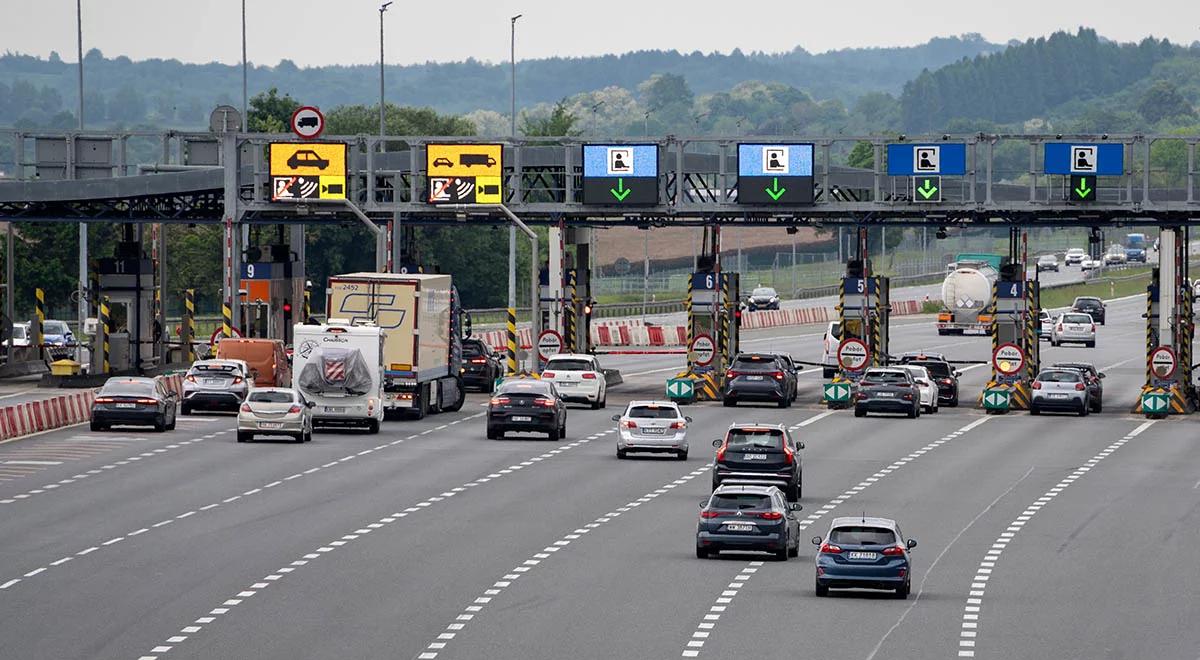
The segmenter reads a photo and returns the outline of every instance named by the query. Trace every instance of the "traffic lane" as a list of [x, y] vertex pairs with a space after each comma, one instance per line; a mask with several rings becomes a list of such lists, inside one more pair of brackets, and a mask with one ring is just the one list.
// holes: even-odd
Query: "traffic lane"
[[[256, 497], [248, 497], [122, 542], [117, 553], [103, 547], [86, 557], [51, 569], [0, 594], [0, 635], [15, 640], [10, 647], [15, 657], [139, 657], [174, 633], [282, 566], [332, 542], [387, 514], [422, 502], [451, 512], [457, 508], [456, 492], [446, 496], [449, 489], [485, 475], [506, 471], [495, 482], [523, 473], [514, 464], [570, 444], [534, 440], [484, 441], [482, 420], [477, 418], [478, 426], [462, 424], [407, 442], [403, 451], [384, 451], [344, 463], [338, 470], [323, 470], [297, 481], [285, 481]], [[551, 472], [554, 460], [544, 459], [528, 470]], [[449, 525], [461, 527], [465, 519], [454, 517]], [[239, 652], [208, 657], [245, 657]], [[596, 428], [601, 418], [597, 411], [595, 424], [575, 424]], [[60, 626], [62, 620], [72, 621], [72, 627]], [[579, 446], [551, 457], [557, 459]]]
[[[623, 516], [619, 525], [598, 529], [548, 561], [534, 574], [524, 576], [504, 591], [503, 600], [476, 616], [445, 657], [461, 658], [628, 658], [679, 657], [680, 649], [736, 575], [753, 560], [774, 563], [782, 574], [795, 575], [796, 561], [776, 562], [766, 555], [751, 553], [722, 553], [717, 559], [699, 560], [694, 553], [698, 503], [708, 497], [711, 487], [702, 477]], [[889, 423], [887, 436], [868, 432], [888, 422], [877, 418], [859, 419], [842, 410], [797, 430], [797, 434], [806, 444], [802, 519], [819, 514], [824, 503], [893, 461], [926, 445], [931, 437], [937, 437], [962, 426], [962, 420], [937, 415]], [[775, 657], [784, 646], [773, 646], [762, 657]], [[711, 657], [753, 657], [739, 652]]]
[[[1200, 543], [1200, 460], [1195, 451], [1194, 434], [1184, 428], [1192, 423], [1180, 418], [1156, 423], [1058, 494], [1022, 527], [997, 562], [981, 604], [976, 657], [1034, 658], [1065, 657], [1148, 658], [1193, 658], [1200, 643], [1200, 602], [1194, 597], [1200, 587], [1200, 576], [1188, 560]], [[1011, 517], [990, 528], [993, 539], [1015, 518]], [[1023, 504], [1033, 503], [1044, 494], [1032, 492]], [[959, 603], [966, 594], [966, 585], [959, 585]], [[1013, 640], [1026, 640], [1026, 644], [1014, 647]]]
[[[703, 465], [706, 452], [693, 437], [695, 455], [688, 462], [662, 458], [616, 460], [614, 434], [609, 432], [560, 455], [455, 496], [452, 501], [380, 529], [287, 576], [211, 628], [171, 652], [171, 657], [413, 657], [491, 583], [565, 531], [570, 531], [644, 493]], [[169, 634], [238, 592], [239, 584], [232, 590], [178, 613], [167, 624], [150, 626], [161, 634]], [[690, 411], [698, 429], [723, 423], [724, 410], [710, 406]], [[365, 500], [397, 501], [386, 484], [369, 484], [358, 495]], [[341, 535], [370, 520], [338, 515], [340, 527], [331, 533]], [[473, 442], [484, 450], [509, 455], [506, 443], [476, 438]], [[599, 411], [587, 413], [594, 429], [611, 430], [614, 424]], [[262, 633], [277, 626], [282, 615], [293, 632], [284, 637]], [[767, 416], [768, 420], [796, 419], [784, 410]], [[266, 572], [245, 576], [250, 582], [262, 579]], [[439, 487], [446, 489], [459, 484], [446, 481]], [[314, 512], [316, 519], [334, 517]], [[330, 621], [337, 621], [337, 635], [331, 627]]]
[[[1040, 493], [1061, 478], [1063, 473], [1138, 424], [1134, 419], [1119, 424], [1093, 417], [1079, 422], [1079, 432], [1062, 438], [1056, 433], [1062, 422], [1045, 418], [1015, 416], [996, 417], [882, 480], [859, 499], [837, 507], [829, 516], [878, 515], [895, 519], [907, 537], [918, 539], [919, 545], [913, 552], [913, 595], [906, 601], [894, 600], [888, 592], [834, 591], [825, 599], [814, 594], [814, 545], [802, 547], [799, 572], [768, 563], [747, 583], [705, 646], [705, 657], [764, 654], [780, 644], [806, 655], [872, 658], [894, 654], [900, 648], [910, 657], [956, 656], [965, 590], [972, 582], [980, 557], [995, 537], [996, 524], [1005, 524], [1018, 514], [1032, 493]], [[825, 536], [830, 519], [810, 529], [812, 536]], [[812, 621], [821, 621], [820, 635], [812, 634]]]

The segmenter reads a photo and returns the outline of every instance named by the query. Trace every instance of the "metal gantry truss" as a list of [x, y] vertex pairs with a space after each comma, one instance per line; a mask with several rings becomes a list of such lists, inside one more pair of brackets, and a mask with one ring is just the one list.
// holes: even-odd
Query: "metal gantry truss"
[[[659, 204], [649, 207], [587, 206], [580, 203], [582, 183], [581, 145], [587, 143], [619, 144], [633, 142], [623, 138], [562, 139], [405, 136], [392, 137], [360, 136], [324, 138], [349, 145], [348, 198], [370, 220], [423, 224], [504, 221], [498, 216], [426, 205], [425, 144], [452, 142], [504, 143], [505, 204], [529, 223], [644, 226], [720, 224], [800, 225], [878, 223], [939, 226], [987, 222], [1022, 224], [1181, 224], [1200, 214], [1196, 153], [1200, 136], [1160, 135], [976, 135], [844, 136], [665, 137], [635, 141], [659, 145]], [[95, 132], [27, 133], [8, 131], [14, 163], [0, 163], [0, 219], [23, 221], [150, 222], [213, 223], [233, 214], [238, 223], [307, 223], [355, 219], [340, 206], [271, 201], [267, 154], [268, 143], [297, 140], [289, 135], [237, 134], [235, 153], [227, 153], [223, 134], [174, 132], [99, 133]], [[737, 202], [737, 143], [810, 143], [814, 145], [814, 204], [804, 206], [750, 206]], [[964, 142], [967, 146], [967, 174], [941, 177], [943, 200], [935, 205], [912, 200], [911, 176], [889, 177], [884, 160], [886, 145], [899, 142], [919, 144]], [[1048, 142], [1122, 144], [1125, 164], [1122, 175], [1099, 177], [1095, 202], [1070, 202], [1067, 176], [1042, 174], [1042, 146]], [[872, 145], [873, 165], [864, 169], [837, 165], [859, 141]], [[229, 214], [223, 168], [238, 160], [236, 213]], [[68, 155], [53, 162], [39, 157], [38, 141], [66, 141]], [[133, 163], [127, 146], [138, 139], [154, 146], [154, 163]], [[106, 144], [113, 156], [105, 162], [89, 159], [85, 149]], [[1023, 165], [1001, 169], [1016, 154]], [[86, 166], [88, 179], [70, 174]]]

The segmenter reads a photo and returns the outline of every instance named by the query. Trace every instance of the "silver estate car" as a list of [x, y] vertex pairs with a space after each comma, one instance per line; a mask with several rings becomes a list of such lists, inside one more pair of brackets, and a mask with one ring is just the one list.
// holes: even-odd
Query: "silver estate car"
[[1074, 368], [1050, 368], [1040, 372], [1032, 385], [1030, 411], [1031, 415], [1038, 415], [1045, 411], [1075, 412], [1080, 416], [1087, 416], [1091, 407], [1090, 394], [1082, 372]]
[[1058, 346], [1064, 343], [1081, 343], [1090, 348], [1096, 345], [1096, 326], [1092, 317], [1087, 313], [1069, 312], [1061, 315], [1052, 326], [1050, 339], [1053, 346]]
[[634, 401], [629, 403], [624, 413], [611, 418], [618, 423], [617, 458], [625, 459], [628, 452], [674, 453], [680, 460], [686, 460], [688, 454], [687, 425], [692, 419], [683, 415], [675, 403], [658, 401]]
[[313, 428], [312, 413], [313, 403], [306, 401], [299, 391], [288, 388], [257, 388], [251, 389], [239, 409], [237, 427], [237, 442], [248, 442], [258, 435], [274, 435], [291, 436], [297, 443], [311, 441]]

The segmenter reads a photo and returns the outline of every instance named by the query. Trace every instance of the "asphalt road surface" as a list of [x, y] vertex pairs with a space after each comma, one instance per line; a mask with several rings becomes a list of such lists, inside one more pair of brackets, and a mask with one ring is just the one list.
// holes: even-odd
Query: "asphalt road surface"
[[[483, 395], [473, 394], [461, 412], [386, 424], [381, 434], [320, 433], [311, 444], [236, 443], [229, 416], [182, 417], [176, 432], [91, 434], [79, 426], [0, 446], [0, 470], [11, 460], [26, 468], [0, 484], [0, 657], [23, 660], [215, 658], [586, 659], [807, 657], [870, 658], [1195, 658], [1200, 641], [1200, 575], [1190, 558], [1200, 544], [1200, 459], [1187, 418], [1153, 422], [1128, 414], [1143, 380], [1143, 300], [1113, 302], [1095, 349], [1043, 346], [1043, 359], [1089, 360], [1105, 371], [1105, 412], [1086, 416], [985, 415], [970, 404], [909, 420], [826, 411], [819, 405], [820, 371], [805, 372], [796, 408], [689, 406], [691, 459], [615, 459], [612, 415], [631, 397], [659, 396], [674, 357], [610, 356], [629, 376], [610, 391], [608, 410], [570, 409], [566, 440], [484, 440]], [[693, 551], [698, 502], [710, 492], [711, 442], [734, 420], [786, 423], [805, 441], [804, 537], [824, 534], [833, 516], [861, 514], [894, 517], [919, 544], [914, 553], [914, 594], [906, 602], [867, 592], [840, 592], [821, 600], [813, 594], [812, 546], [805, 541], [799, 558], [781, 563], [752, 553], [699, 561]], [[938, 337], [927, 318], [896, 321], [892, 350], [939, 349], [955, 359], [984, 361], [991, 346], [987, 337]], [[746, 332], [747, 346], [819, 357], [822, 327]], [[962, 384], [964, 402], [973, 400], [989, 375], [986, 367], [966, 364]]]

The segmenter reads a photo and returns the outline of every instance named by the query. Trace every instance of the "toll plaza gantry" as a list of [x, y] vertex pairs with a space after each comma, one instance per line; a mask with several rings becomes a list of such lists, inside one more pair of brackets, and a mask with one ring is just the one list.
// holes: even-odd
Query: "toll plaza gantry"
[[[223, 305], [227, 310], [229, 332], [247, 332], [252, 316], [239, 302], [246, 261], [254, 234], [245, 227], [360, 222], [372, 228], [378, 270], [398, 270], [415, 252], [409, 228], [421, 225], [488, 225], [518, 221], [552, 228], [545, 286], [533, 281], [535, 300], [551, 303], [548, 313], [532, 319], [535, 334], [548, 326], [573, 338], [564, 345], [588, 350], [588, 230], [610, 226], [851, 226], [863, 231], [877, 226], [1000, 226], [1018, 233], [1027, 227], [1143, 225], [1163, 227], [1160, 264], [1149, 302], [1147, 360], [1157, 355], [1162, 368], [1147, 370], [1147, 397], [1163, 392], [1183, 410], [1192, 410], [1191, 364], [1166, 365], [1167, 349], [1180, 361], [1191, 362], [1191, 326], [1181, 315], [1187, 305], [1186, 228], [1200, 212], [1196, 160], [1198, 135], [1045, 135], [989, 134], [916, 136], [753, 137], [668, 136], [642, 140], [549, 138], [498, 139], [422, 136], [327, 136], [319, 138], [246, 133], [217, 123], [207, 132], [125, 133], [0, 131], [13, 145], [12, 179], [0, 180], [0, 219], [15, 222], [97, 222], [141, 224], [218, 223], [225, 227]], [[842, 324], [864, 345], [862, 364], [849, 350], [850, 377], [868, 364], [886, 363], [886, 283], [872, 274], [865, 240], [846, 272], [846, 282], [864, 281], [865, 303]], [[690, 363], [731, 346], [729, 325], [718, 320], [710, 324], [691, 323]], [[100, 178], [48, 180], [37, 172], [53, 166], [71, 169], [86, 157]], [[125, 147], [133, 139], [162, 144], [161, 161], [132, 164]], [[868, 169], [834, 165], [859, 141], [871, 145], [875, 159]], [[1036, 287], [1022, 286], [1023, 309], [996, 310], [1026, 324], [1037, 313]], [[303, 250], [256, 247], [291, 266], [292, 281], [303, 271]], [[997, 323], [997, 347], [1011, 343], [1032, 354], [1027, 334]], [[1186, 153], [1186, 166], [1160, 161], [1162, 152]], [[47, 158], [52, 140], [64, 146], [61, 157]], [[300, 247], [303, 235], [295, 228], [285, 244]], [[1022, 355], [1027, 380], [1037, 355]], [[1013, 151], [1029, 156], [1014, 170]], [[295, 298], [302, 294], [292, 284], [282, 287]], [[1013, 249], [1009, 263], [1025, 263]], [[343, 156], [344, 170], [332, 165]]]

